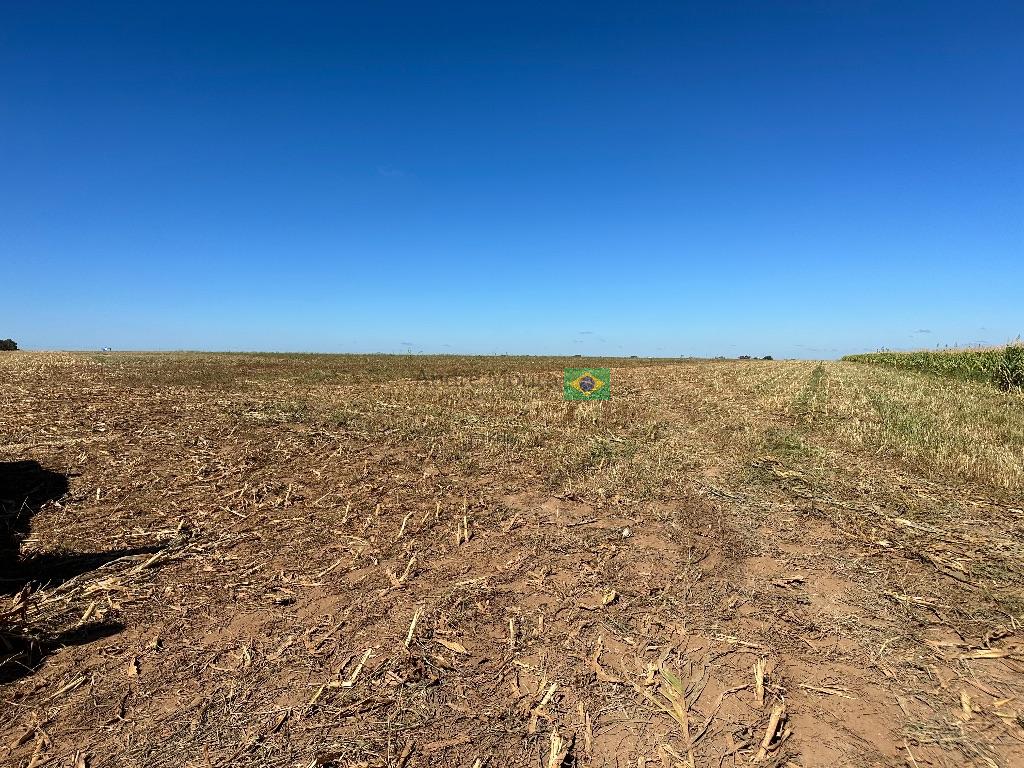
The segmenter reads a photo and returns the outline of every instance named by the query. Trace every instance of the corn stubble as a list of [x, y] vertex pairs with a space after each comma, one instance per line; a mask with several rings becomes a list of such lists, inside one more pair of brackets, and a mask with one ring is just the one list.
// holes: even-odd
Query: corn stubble
[[[884, 365], [803, 362], [268, 355], [105, 355], [17, 353], [0, 359], [0, 461], [30, 460], [69, 477], [70, 491], [37, 509], [16, 563], [8, 563], [10, 606], [1, 611], [4, 761], [13, 765], [235, 766], [635, 766], [888, 764], [1010, 766], [1024, 761], [1024, 644], [1020, 635], [1024, 601], [1024, 400], [1014, 389]], [[613, 401], [568, 404], [561, 399], [563, 366], [614, 367]]]

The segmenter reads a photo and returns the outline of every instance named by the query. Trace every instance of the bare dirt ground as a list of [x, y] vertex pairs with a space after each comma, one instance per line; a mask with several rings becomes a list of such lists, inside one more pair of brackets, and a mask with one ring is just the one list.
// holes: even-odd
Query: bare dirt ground
[[845, 363], [752, 362], [614, 362], [611, 403], [563, 403], [560, 366], [576, 360], [14, 353], [0, 356], [0, 500], [10, 532], [0, 585], [7, 594], [0, 673], [0, 764], [16, 766], [461, 766], [1024, 766], [1024, 404], [1019, 395]]

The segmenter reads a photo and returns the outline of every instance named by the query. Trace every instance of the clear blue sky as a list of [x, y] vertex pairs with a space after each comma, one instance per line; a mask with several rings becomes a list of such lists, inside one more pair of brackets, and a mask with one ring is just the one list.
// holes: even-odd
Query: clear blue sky
[[4, 2], [0, 12], [0, 330], [29, 348], [242, 349], [604, 354], [833, 356], [859, 350], [1007, 341], [1024, 331], [1024, 4], [1013, 2], [602, 2], [428, 3], [140, 2], [124, 3]]

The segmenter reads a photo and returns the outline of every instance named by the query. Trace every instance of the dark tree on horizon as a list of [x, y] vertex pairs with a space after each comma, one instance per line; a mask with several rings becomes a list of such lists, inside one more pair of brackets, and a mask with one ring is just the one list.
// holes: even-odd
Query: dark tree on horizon
[[18, 347], [16, 342], [11, 339], [0, 339], [0, 351], [17, 351]]

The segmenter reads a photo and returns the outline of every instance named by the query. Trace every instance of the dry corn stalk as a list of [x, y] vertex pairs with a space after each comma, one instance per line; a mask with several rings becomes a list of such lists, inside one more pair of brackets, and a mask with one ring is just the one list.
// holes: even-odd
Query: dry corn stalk
[[547, 768], [560, 768], [564, 762], [572, 745], [572, 741], [562, 738], [558, 731], [557, 727], [553, 727], [551, 734], [550, 752], [547, 763]]
[[777, 702], [773, 707], [766, 731], [753, 762], [760, 762], [764, 760], [774, 740], [779, 726], [785, 715], [785, 706], [784, 702]]

